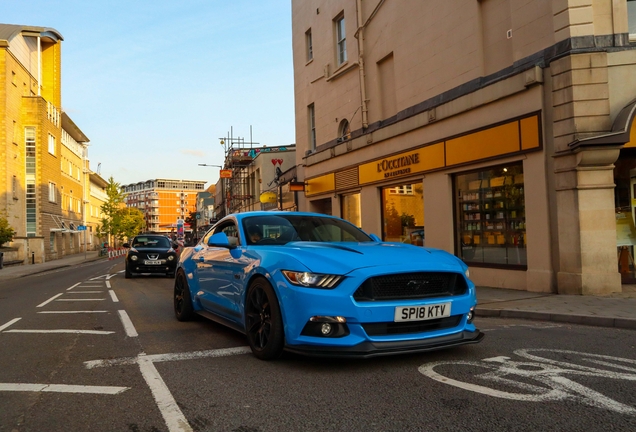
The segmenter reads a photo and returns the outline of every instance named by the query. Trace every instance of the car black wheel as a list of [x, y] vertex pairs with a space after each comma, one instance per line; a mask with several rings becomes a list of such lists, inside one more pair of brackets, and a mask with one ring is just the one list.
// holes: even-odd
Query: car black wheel
[[261, 360], [269, 360], [277, 358], [281, 355], [284, 345], [284, 331], [279, 304], [273, 289], [269, 283], [264, 279], [258, 277], [250, 286], [247, 293], [245, 310], [246, 320], [246, 333], [249, 345], [254, 355]]
[[189, 288], [186, 277], [183, 271], [179, 271], [176, 277], [174, 287], [174, 307], [176, 318], [180, 321], [190, 321], [194, 316], [194, 312], [191, 298]]
[[128, 266], [126, 264], [125, 271], [125, 278], [132, 278], [132, 273], [128, 270]]

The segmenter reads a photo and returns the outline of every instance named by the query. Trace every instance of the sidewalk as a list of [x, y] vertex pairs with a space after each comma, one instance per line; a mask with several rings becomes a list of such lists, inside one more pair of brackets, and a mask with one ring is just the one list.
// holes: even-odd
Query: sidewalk
[[[518, 318], [630, 329], [636, 329], [636, 285], [624, 285], [622, 293], [604, 297], [548, 294], [497, 288], [477, 287], [478, 304], [475, 315], [485, 317]], [[98, 256], [98, 251], [90, 251], [43, 263], [11, 266], [0, 269], [0, 281], [17, 278], [92, 261], [109, 259], [105, 256]]]
[[0, 270], [0, 282], [3, 280], [19, 278], [60, 268], [68, 267], [86, 262], [89, 262], [99, 260], [107, 260], [108, 256], [99, 256], [99, 251], [87, 251], [89, 252], [70, 255], [58, 260], [53, 260], [43, 263], [5, 266]]

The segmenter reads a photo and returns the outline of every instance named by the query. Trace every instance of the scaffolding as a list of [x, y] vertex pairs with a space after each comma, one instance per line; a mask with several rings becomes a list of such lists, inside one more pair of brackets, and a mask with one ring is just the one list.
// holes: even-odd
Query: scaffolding
[[224, 189], [224, 206], [228, 213], [232, 213], [239, 212], [244, 206], [246, 202], [249, 203], [253, 201], [254, 197], [248, 193], [249, 172], [248, 167], [252, 164], [257, 152], [258, 143], [252, 141], [252, 130], [250, 125], [250, 138], [248, 142], [243, 137], [234, 137], [232, 128], [226, 137], [220, 139], [222, 145], [223, 145], [225, 153], [225, 158], [222, 169], [231, 171], [231, 178], [225, 178], [222, 185]]

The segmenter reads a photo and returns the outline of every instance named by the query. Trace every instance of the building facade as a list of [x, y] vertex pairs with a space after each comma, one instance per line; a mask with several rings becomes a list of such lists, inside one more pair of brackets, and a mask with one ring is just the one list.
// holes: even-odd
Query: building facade
[[187, 219], [191, 212], [196, 212], [197, 194], [205, 190], [205, 181], [165, 179], [154, 179], [127, 185], [122, 185], [121, 189], [125, 196], [126, 206], [137, 208], [144, 214], [147, 230], [160, 233], [170, 233], [174, 232], [179, 221]]
[[339, 215], [387, 240], [441, 248], [455, 254], [470, 266], [471, 278], [479, 285], [534, 291], [597, 295], [622, 291], [617, 255], [622, 248], [633, 255], [633, 242], [616, 235], [620, 218], [633, 222], [633, 200], [636, 171], [633, 122], [636, 103], [636, 52], [633, 39], [636, 2], [621, 0], [432, 0], [424, 2], [402, 2], [379, 0], [321, 0], [312, 2], [292, 2], [292, 13], [298, 173], [307, 186], [299, 208]]
[[17, 248], [25, 262], [41, 262], [84, 251], [84, 245], [80, 238], [79, 226], [84, 222], [84, 213], [88, 139], [61, 108], [61, 45], [63, 38], [59, 32], [50, 28], [0, 24], [0, 141], [0, 211], [5, 214], [16, 235], [10, 246]]
[[100, 174], [89, 170], [88, 176], [89, 180], [87, 195], [87, 203], [85, 207], [85, 219], [87, 221], [83, 224], [87, 227], [85, 233], [87, 246], [89, 250], [97, 250], [101, 248], [105, 239], [99, 235], [99, 228], [102, 224], [102, 220], [104, 217], [101, 207], [108, 201], [108, 197], [106, 190], [108, 183]]

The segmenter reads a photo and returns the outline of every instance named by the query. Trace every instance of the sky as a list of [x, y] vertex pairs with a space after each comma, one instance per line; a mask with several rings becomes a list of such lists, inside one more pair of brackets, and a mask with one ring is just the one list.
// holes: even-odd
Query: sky
[[291, 0], [0, 0], [0, 23], [47, 27], [57, 30], [62, 36], [62, 108], [89, 139], [89, 156], [91, 169], [123, 185], [157, 178], [206, 181], [206, 187], [218, 181], [219, 168], [197, 166], [201, 163], [222, 165], [225, 153], [219, 139], [229, 135], [262, 145], [275, 146], [294, 144], [295, 140], [291, 27]]

